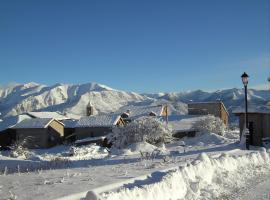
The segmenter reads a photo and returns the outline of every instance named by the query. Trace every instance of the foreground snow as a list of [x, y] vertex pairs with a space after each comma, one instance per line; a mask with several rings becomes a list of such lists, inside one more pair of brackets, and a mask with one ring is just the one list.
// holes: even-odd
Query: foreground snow
[[61, 146], [46, 150], [39, 150], [32, 152], [33, 156], [27, 159], [13, 158], [8, 157], [8, 152], [3, 152], [0, 156], [0, 195], [2, 199], [23, 199], [27, 200], [52, 199], [58, 198], [75, 200], [85, 198], [88, 192], [88, 199], [95, 198], [100, 195], [103, 199], [160, 199], [165, 200], [166, 198], [177, 199], [210, 199], [230, 196], [234, 190], [241, 188], [255, 176], [270, 175], [270, 170], [266, 163], [269, 162], [269, 153], [262, 151], [244, 151], [239, 149], [239, 145], [233, 140], [210, 133], [193, 138], [187, 138], [183, 141], [175, 142], [159, 148], [146, 143], [140, 143], [134, 144], [121, 151], [110, 150], [93, 145], [77, 147], [70, 157], [70, 146]]
[[[204, 153], [200, 154], [198, 158], [185, 166], [180, 166], [178, 169], [166, 172], [152, 173], [147, 179], [124, 185], [122, 188], [115, 192], [103, 193], [99, 194], [103, 199], [116, 200], [141, 200], [153, 200], [202, 199], [212, 199], [223, 198], [238, 189], [245, 186], [246, 182], [250, 181], [250, 179], [257, 178], [256, 175], [260, 173], [269, 173], [270, 168], [269, 164], [270, 156], [270, 152], [263, 151], [242, 155], [234, 156], [230, 156], [224, 153], [216, 158], [212, 158]], [[93, 192], [89, 192], [87, 199], [92, 200]]]

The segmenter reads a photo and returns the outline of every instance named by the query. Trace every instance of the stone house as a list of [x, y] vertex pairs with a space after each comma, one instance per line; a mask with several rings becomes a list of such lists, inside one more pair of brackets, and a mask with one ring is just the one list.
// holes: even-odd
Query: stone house
[[209, 115], [207, 114], [213, 115], [220, 118], [227, 127], [229, 123], [229, 114], [225, 106], [222, 101], [217, 101], [215, 102], [199, 102], [189, 103], [188, 106], [188, 114], [191, 115]]
[[13, 130], [15, 130], [16, 136], [16, 141], [21, 142], [25, 147], [30, 148], [48, 148], [56, 145], [61, 143], [64, 135], [64, 124], [57, 120], [52, 118], [34, 118], [32, 119], [26, 119], [12, 127]]
[[120, 115], [112, 114], [104, 115], [106, 114], [102, 115], [94, 115], [83, 117], [80, 119], [78, 121], [75, 125], [75, 130], [74, 134], [77, 140], [80, 140], [89, 137], [97, 137], [106, 136], [109, 132], [110, 134], [114, 126], [123, 126], [125, 123], [123, 119], [122, 119]]

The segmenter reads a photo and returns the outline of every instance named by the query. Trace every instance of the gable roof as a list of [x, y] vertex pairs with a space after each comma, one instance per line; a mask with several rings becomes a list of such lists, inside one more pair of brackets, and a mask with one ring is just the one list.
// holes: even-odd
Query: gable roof
[[57, 120], [61, 120], [70, 119], [70, 118], [63, 115], [57, 112], [27, 112], [27, 115], [31, 116], [33, 118], [53, 118]]
[[20, 129], [35, 128], [47, 128], [51, 122], [55, 120], [56, 121], [62, 124], [62, 123], [55, 119], [51, 118], [33, 118], [29, 119], [26, 119], [21, 122], [17, 124], [12, 128], [16, 129]]
[[75, 127], [111, 127], [117, 125], [117, 122], [121, 119], [120, 115], [115, 114], [112, 114], [108, 115], [95, 115], [84, 117], [83, 117], [76, 123]]
[[65, 128], [74, 128], [76, 124], [78, 121], [79, 120], [68, 119], [67, 120], [63, 120], [62, 122], [65, 126]]
[[2, 120], [0, 123], [0, 131], [2, 131], [12, 127], [24, 120], [26, 119], [30, 119], [31, 117], [27, 115], [23, 114], [20, 114], [22, 115], [12, 116], [8, 117], [3, 119]]
[[154, 106], [125, 106], [121, 108], [115, 113], [118, 113], [120, 115], [129, 111], [129, 118], [134, 119], [136, 119], [145, 116], [149, 116], [150, 113], [155, 113], [158, 115], [156, 116], [161, 116], [162, 112], [164, 108], [164, 106], [162, 105], [156, 105]]

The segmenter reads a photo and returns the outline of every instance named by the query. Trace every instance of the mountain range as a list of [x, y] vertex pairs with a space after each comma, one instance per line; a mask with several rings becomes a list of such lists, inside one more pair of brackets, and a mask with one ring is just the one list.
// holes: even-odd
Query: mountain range
[[[218, 90], [214, 92], [208, 92], [200, 90], [185, 92], [142, 94], [117, 90], [101, 84], [95, 83], [78, 84], [74, 85], [64, 84], [57, 84], [49, 86], [31, 82], [24, 84], [14, 84], [4, 87], [0, 87], [0, 106], [1, 118], [31, 111], [57, 111], [67, 115], [76, 116], [84, 116], [86, 111], [86, 107], [89, 102], [91, 102], [97, 113], [106, 113], [113, 112], [124, 106], [131, 105], [150, 105], [169, 104], [173, 114], [183, 114], [187, 113], [187, 103], [192, 102], [202, 102], [222, 100], [230, 113], [236, 106], [243, 106], [244, 98], [244, 94], [243, 89], [234, 88], [230, 89]], [[270, 90], [262, 90], [248, 89], [248, 96], [249, 104], [270, 105]]]

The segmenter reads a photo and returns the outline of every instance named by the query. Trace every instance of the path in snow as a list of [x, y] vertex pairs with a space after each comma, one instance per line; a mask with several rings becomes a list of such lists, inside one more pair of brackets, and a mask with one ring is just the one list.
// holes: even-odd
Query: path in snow
[[259, 183], [255, 182], [253, 182], [247, 190], [240, 192], [241, 193], [237, 196], [242, 196], [235, 199], [240, 200], [255, 200], [253, 199], [260, 200], [269, 200], [270, 198], [270, 174], [266, 175], [268, 176], [263, 177], [263, 181]]

